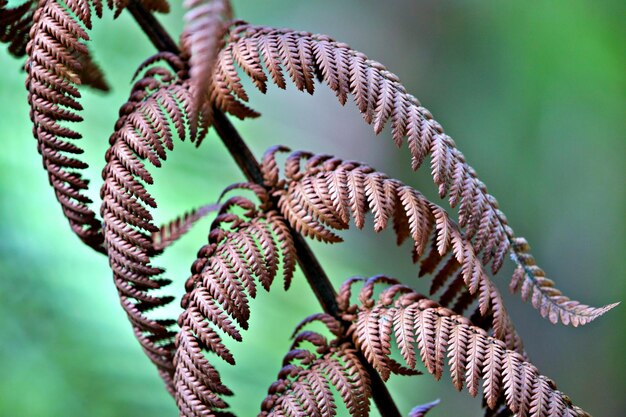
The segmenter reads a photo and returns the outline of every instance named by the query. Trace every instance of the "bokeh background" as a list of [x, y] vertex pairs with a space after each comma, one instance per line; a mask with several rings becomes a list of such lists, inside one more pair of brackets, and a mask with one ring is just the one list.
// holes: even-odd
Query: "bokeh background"
[[[269, 0], [258, 2], [234, 0], [237, 16], [255, 23], [325, 33], [386, 64], [440, 121], [498, 200], [517, 233], [528, 238], [539, 263], [567, 295], [595, 306], [626, 299], [625, 225], [626, 87], [626, 12], [623, 0], [544, 0], [525, 2], [321, 0], [310, 2]], [[118, 302], [106, 260], [82, 246], [70, 231], [52, 194], [31, 136], [21, 60], [11, 59], [2, 49], [0, 79], [0, 274], [0, 416], [65, 416], [115, 417], [176, 415], [176, 407], [137, 344]], [[553, 326], [517, 296], [507, 296], [508, 306], [533, 362], [579, 405], [596, 416], [621, 416], [626, 408], [626, 313], [622, 305], [593, 324], [578, 329]], [[328, 90], [321, 86], [313, 99], [290, 88], [285, 93], [272, 88], [267, 96], [252, 94], [251, 103], [265, 115], [261, 119], [237, 124], [257, 156], [273, 143], [363, 160], [435, 197], [427, 167], [412, 174], [407, 151], [393, 147], [388, 130], [376, 138], [351, 104], [342, 109]], [[237, 393], [231, 402], [240, 415], [255, 415], [289, 345], [288, 336], [298, 320], [320, 309], [300, 275], [289, 293], [284, 293], [277, 282], [271, 295], [261, 294], [254, 303], [251, 330], [244, 335], [245, 343], [233, 347], [239, 366], [219, 368]], [[105, 149], [119, 108], [129, 93], [131, 75], [138, 64], [154, 51], [126, 12], [116, 22], [108, 12], [92, 31], [93, 49], [113, 89], [108, 95], [84, 91], [85, 122], [82, 126], [93, 196], [97, 200]], [[226, 185], [243, 179], [213, 132], [200, 149], [180, 142], [157, 177], [154, 191], [160, 200], [158, 219], [167, 220], [192, 207], [214, 201]], [[409, 263], [408, 247], [395, 248], [391, 233], [345, 233], [346, 243], [335, 246], [313, 245], [336, 285], [351, 275], [392, 274], [425, 291], [427, 284], [416, 279], [416, 268]], [[436, 383], [429, 375], [417, 378], [391, 378], [391, 390], [405, 414], [413, 405], [441, 397], [444, 402], [432, 416], [479, 416], [480, 401], [454, 391], [448, 378]], [[197, 249], [204, 243], [210, 222], [208, 218], [157, 262], [175, 282], [170, 289], [179, 296]], [[177, 36], [182, 27], [181, 6], [173, 1], [173, 13], [160, 19]], [[509, 265], [496, 280], [505, 293], [511, 269]], [[179, 314], [176, 302], [168, 313]]]

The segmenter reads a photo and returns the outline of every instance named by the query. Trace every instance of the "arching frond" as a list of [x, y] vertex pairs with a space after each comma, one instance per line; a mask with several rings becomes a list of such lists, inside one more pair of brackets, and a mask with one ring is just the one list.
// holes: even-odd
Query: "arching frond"
[[[239, 197], [233, 197], [224, 203], [211, 228], [209, 243], [201, 248], [192, 268], [192, 275], [186, 283], [187, 292], [182, 301], [182, 306], [185, 310], [179, 318], [179, 324], [182, 328], [176, 343], [176, 372], [174, 377], [177, 401], [182, 416], [202, 416], [207, 413], [226, 408], [228, 404], [219, 396], [227, 393], [216, 371], [211, 367], [211, 374], [203, 374], [202, 370], [210, 366], [202, 351], [211, 352], [234, 365], [234, 357], [223, 342], [220, 332], [238, 341], [242, 340], [240, 329], [247, 329], [250, 312], [248, 298], [257, 296], [257, 281], [268, 291], [281, 266], [286, 289], [290, 283], [295, 265], [295, 248], [287, 226], [281, 216], [273, 211], [259, 211], [250, 200]], [[268, 197], [260, 187], [246, 185], [258, 191], [266, 206]], [[242, 211], [243, 215], [235, 214]]]
[[26, 46], [29, 40], [29, 32], [33, 22], [33, 16], [38, 2], [34, 0], [27, 1], [19, 6], [11, 8], [6, 0], [0, 0], [0, 42], [9, 44], [8, 51], [15, 56], [23, 56], [26, 51]]
[[[508, 252], [519, 266], [523, 266], [524, 253], [518, 251], [513, 243], [516, 238], [495, 198], [491, 196], [463, 155], [433, 116], [416, 98], [409, 94], [396, 76], [379, 63], [352, 49], [348, 45], [332, 40], [328, 36], [242, 24], [231, 29], [228, 41], [220, 53], [214, 70], [211, 94], [214, 105], [240, 118], [253, 117], [258, 114], [246, 106], [247, 97], [236, 68], [240, 67], [260, 91], [265, 92], [270, 79], [280, 88], [286, 88], [285, 73], [291, 78], [298, 90], [313, 94], [316, 75], [335, 92], [342, 105], [352, 96], [364, 119], [379, 134], [390, 123], [394, 142], [399, 146], [406, 142], [411, 153], [413, 169], [418, 169], [427, 156], [431, 157], [432, 176], [442, 198], [448, 196], [451, 206], [458, 206], [459, 222], [466, 240], [471, 241], [476, 254], [480, 254], [483, 265], [490, 264], [494, 274], [499, 270]], [[558, 317], [568, 317], [567, 323], [586, 323], [612, 307], [584, 310], [577, 304], [559, 302], [561, 296], [542, 290], [540, 283], [527, 267], [521, 269], [529, 274], [526, 279], [530, 286], [538, 286], [537, 291], [550, 300], [547, 304], [559, 304], [563, 313]], [[333, 234], [301, 228], [319, 239], [336, 240]], [[359, 172], [355, 171], [349, 180], [358, 186]], [[378, 213], [377, 225], [384, 223], [384, 213]], [[360, 212], [355, 210], [355, 220], [358, 226], [361, 220]], [[370, 195], [374, 200], [380, 196]]]
[[[51, 184], [73, 231], [88, 245], [99, 251], [103, 251], [101, 227], [95, 213], [89, 207], [90, 201], [85, 192], [88, 182], [80, 173], [88, 166], [76, 156], [84, 152], [74, 142], [82, 136], [69, 126], [82, 120], [78, 113], [82, 109], [78, 87], [81, 82], [81, 72], [92, 63], [84, 42], [89, 38], [85, 28], [90, 28], [92, 7], [99, 16], [102, 9], [99, 0], [66, 0], [40, 0], [33, 15], [29, 41], [26, 51], [29, 57], [26, 64], [28, 99], [31, 109], [30, 114], [33, 125], [33, 134], [37, 140], [40, 153]], [[13, 33], [19, 36], [17, 28], [13, 27]], [[31, 12], [27, 9], [25, 17]], [[93, 68], [88, 73], [93, 74]]]
[[[151, 295], [151, 291], [167, 285], [170, 281], [160, 277], [164, 270], [151, 264], [152, 257], [159, 252], [159, 247], [154, 245], [153, 234], [160, 233], [149, 210], [156, 208], [156, 202], [146, 188], [146, 184], [152, 184], [153, 180], [146, 163], [158, 167], [166, 157], [166, 150], [172, 150], [175, 136], [185, 139], [189, 130], [188, 117], [191, 95], [184, 81], [185, 64], [176, 56], [168, 53], [161, 53], [147, 60], [139, 69], [145, 71], [143, 77], [135, 83], [128, 102], [123, 105], [106, 156], [106, 165], [103, 171], [104, 183], [101, 190], [104, 238], [116, 286], [123, 306], [142, 346], [165, 380], [170, 392], [174, 393], [173, 376], [174, 333], [169, 330], [174, 321], [151, 319], [146, 312], [171, 302], [172, 297]], [[167, 65], [174, 70], [156, 64]]]
[[156, 251], [162, 251], [179, 239], [192, 228], [195, 223], [210, 213], [218, 210], [220, 206], [216, 204], [214, 205], [206, 205], [190, 211], [166, 224], [159, 227], [159, 230], [152, 235], [153, 246]]
[[597, 308], [582, 304], [567, 297], [554, 287], [554, 282], [546, 277], [544, 271], [536, 265], [534, 258], [529, 252], [530, 247], [524, 238], [517, 238], [512, 242], [515, 249], [516, 261], [519, 265], [515, 271], [510, 285], [511, 293], [520, 290], [524, 301], [530, 299], [533, 306], [540, 311], [541, 315], [548, 318], [553, 323], [561, 322], [575, 326], [584, 325], [602, 315], [620, 303], [610, 304], [601, 308]]
[[[471, 321], [400, 285], [398, 281], [378, 275], [366, 281], [359, 295], [360, 305], [349, 307], [342, 318], [353, 321], [349, 331], [356, 345], [363, 352], [370, 363], [386, 378], [389, 374], [389, 367], [391, 342], [404, 347], [401, 351], [403, 358], [411, 368], [415, 367], [414, 357], [419, 356], [426, 369], [439, 380], [445, 365], [449, 366], [454, 385], [460, 390], [466, 384], [471, 395], [476, 396], [481, 385], [488, 405], [492, 409], [496, 407], [500, 394], [504, 393], [507, 407], [519, 417], [568, 416], [590, 417], [587, 413], [572, 404], [568, 397], [556, 389], [555, 383], [543, 375], [519, 353], [508, 349], [502, 341], [489, 336], [483, 329], [472, 325]], [[378, 283], [390, 284], [375, 301], [372, 297], [373, 287]], [[340, 299], [350, 300], [350, 288], [357, 280], [351, 280], [343, 288], [344, 293], [339, 295]]]
[[[358, 228], [363, 228], [366, 213], [373, 212], [375, 231], [386, 229], [390, 219], [398, 219], [394, 223], [397, 236], [411, 236], [414, 242], [415, 262], [423, 255], [431, 237], [436, 251], [440, 256], [449, 252], [460, 267], [460, 287], [466, 286], [470, 295], [478, 298], [481, 315], [492, 317], [496, 337], [506, 340], [508, 348], [522, 351], [522, 344], [506, 312], [501, 295], [487, 275], [470, 242], [442, 208], [432, 203], [416, 190], [365, 165], [351, 161], [346, 162], [326, 155], [312, 155], [305, 152], [295, 152], [288, 157], [285, 166], [285, 179], [275, 183], [273, 194], [278, 197], [278, 204], [283, 215], [297, 232], [328, 242], [336, 242], [342, 239], [328, 229], [346, 229], [351, 217]], [[277, 164], [272, 161], [277, 150], [272, 147], [265, 156], [265, 178], [277, 178]], [[462, 311], [464, 304], [460, 303], [457, 307]], [[468, 305], [475, 299], [469, 298]]]
[[[310, 331], [303, 331], [295, 336], [291, 349], [284, 358], [283, 367], [279, 373], [277, 381], [272, 384], [262, 405], [259, 417], [282, 416], [311, 417], [333, 417], [337, 415], [337, 402], [333, 390], [337, 391], [351, 417], [365, 417], [369, 416], [371, 389], [368, 374], [350, 343], [341, 342], [342, 333], [334, 333], [337, 338], [329, 342], [323, 335]], [[342, 326], [337, 320], [327, 315], [318, 315], [312, 320], [319, 320], [325, 323], [331, 323], [330, 330], [338, 329]], [[305, 349], [307, 344], [315, 349]]]
[[185, 16], [186, 26], [182, 36], [184, 49], [189, 55], [190, 72], [191, 84], [195, 93], [194, 100], [194, 110], [199, 111], [206, 103], [209, 97], [208, 91], [219, 51], [224, 43], [224, 36], [227, 30], [227, 23], [232, 17], [232, 8], [229, 0], [186, 0], [184, 4], [188, 10]]

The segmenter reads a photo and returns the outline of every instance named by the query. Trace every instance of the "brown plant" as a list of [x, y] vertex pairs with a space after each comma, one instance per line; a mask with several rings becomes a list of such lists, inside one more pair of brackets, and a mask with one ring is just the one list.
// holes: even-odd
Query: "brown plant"
[[[293, 343], [258, 415], [335, 417], [339, 397], [351, 416], [368, 416], [373, 399], [382, 416], [400, 416], [384, 383], [392, 374], [419, 375], [418, 362], [438, 380], [449, 367], [453, 385], [476, 396], [482, 385], [487, 416], [588, 416], [530, 363], [499, 292], [488, 273], [497, 274], [508, 254], [517, 266], [510, 285], [553, 323], [585, 325], [615, 306], [591, 307], [566, 298], [536, 264], [525, 239], [515, 235], [498, 203], [430, 112], [381, 64], [325, 35], [255, 26], [233, 19], [232, 7], [227, 0], [188, 0], [185, 29], [178, 47], [150, 13], [170, 10], [166, 0], [107, 0], [116, 17], [127, 8], [160, 52], [142, 62], [128, 100], [123, 104], [106, 152], [99, 218], [85, 192], [89, 185], [74, 123], [82, 122], [79, 85], [108, 90], [103, 74], [86, 47], [94, 15], [101, 18], [103, 7], [101, 0], [32, 0], [12, 9], [0, 0], [0, 39], [16, 57], [26, 54], [26, 83], [35, 139], [52, 187], [71, 228], [84, 243], [107, 256], [121, 304], [146, 355], [154, 363], [183, 416], [232, 416], [225, 398], [233, 393], [212, 363], [212, 353], [234, 366], [235, 360], [224, 337], [241, 342], [252, 312], [248, 301], [257, 295], [257, 282], [268, 292], [274, 279], [281, 274], [288, 289], [298, 262], [325, 312], [306, 318], [296, 329]], [[268, 150], [259, 164], [224, 114], [244, 119], [261, 115], [248, 106], [249, 97], [241, 78], [244, 74], [264, 94], [270, 81], [284, 90], [290, 78], [298, 90], [313, 94], [317, 82], [329, 86], [343, 106], [351, 96], [364, 119], [378, 135], [389, 123], [395, 145], [408, 144], [414, 171], [429, 157], [431, 174], [440, 194], [457, 213], [451, 214], [413, 188], [362, 163], [299, 151], [286, 156], [282, 171], [276, 156], [289, 150], [281, 144]], [[147, 189], [154, 181], [151, 171], [162, 166], [177, 137], [200, 144], [213, 126], [249, 182], [229, 186], [224, 193], [253, 193], [253, 201], [237, 194], [219, 205], [209, 205], [193, 210], [160, 227], [153, 221], [157, 202]], [[413, 263], [420, 263], [419, 274], [433, 277], [429, 297], [417, 293], [408, 286], [382, 275], [370, 279], [350, 278], [337, 294], [303, 237], [330, 243], [343, 241], [337, 231], [364, 226], [371, 212], [376, 233], [392, 224], [399, 245], [411, 239]], [[186, 283], [179, 320], [155, 318], [151, 311], [174, 299], [157, 292], [171, 282], [152, 261], [191, 228], [196, 221], [217, 210], [206, 244], [200, 248]], [[302, 329], [313, 321], [322, 322], [333, 338]], [[424, 416], [438, 401], [415, 407], [410, 416]], [[363, 281], [356, 305], [352, 300], [352, 286]], [[387, 285], [375, 299], [376, 284]], [[404, 364], [392, 356], [396, 349]], [[439, 292], [439, 303], [429, 299]]]

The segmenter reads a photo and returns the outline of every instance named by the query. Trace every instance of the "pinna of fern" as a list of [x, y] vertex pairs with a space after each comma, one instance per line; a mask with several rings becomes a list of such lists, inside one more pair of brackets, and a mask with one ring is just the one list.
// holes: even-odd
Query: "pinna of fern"
[[[437, 379], [441, 378], [445, 366], [449, 366], [454, 386], [460, 390], [466, 384], [471, 396], [477, 396], [481, 384], [489, 407], [494, 408], [500, 395], [504, 394], [507, 407], [518, 417], [589, 417], [587, 413], [571, 403], [570, 398], [557, 390], [554, 382], [544, 376], [519, 353], [507, 349], [502, 341], [491, 337], [482, 329], [475, 326], [467, 319], [415, 292], [395, 279], [382, 276], [376, 276], [369, 279], [351, 278], [344, 283], [337, 297], [343, 322], [325, 314], [317, 314], [306, 319], [296, 328], [294, 342], [285, 358], [277, 381], [271, 385], [259, 416], [308, 416], [331, 417], [337, 415], [335, 398], [330, 388], [334, 386], [351, 416], [365, 417], [369, 415], [368, 401], [364, 399], [370, 395], [369, 381], [363, 374], [363, 369], [346, 339], [351, 339], [370, 364], [381, 372], [383, 364], [395, 362], [391, 357], [392, 347], [397, 347], [409, 368], [415, 370], [418, 357], [427, 371]], [[321, 321], [335, 338], [329, 342], [321, 333], [300, 330], [313, 321]], [[410, 416], [422, 416], [436, 405], [438, 401], [413, 408]], [[358, 295], [358, 304], [351, 304], [352, 288], [357, 283], [364, 283]], [[373, 298], [374, 286], [385, 284], [377, 299]], [[304, 349], [305, 344], [311, 345], [314, 349]], [[396, 367], [404, 374], [410, 373]]]
[[181, 303], [184, 310], [178, 320], [180, 331], [176, 339], [176, 351], [174, 361], [176, 369], [174, 377], [175, 395], [181, 416], [197, 416], [209, 413], [224, 413], [228, 405], [222, 397], [232, 393], [222, 382], [220, 376], [204, 352], [214, 354], [230, 364], [235, 365], [235, 359], [219, 334], [222, 333], [237, 341], [242, 341], [240, 329], [247, 330], [250, 313], [248, 298], [256, 298], [258, 281], [267, 292], [278, 272], [282, 270], [285, 288], [289, 287], [295, 267], [295, 248], [287, 225], [280, 215], [272, 210], [268, 210], [269, 196], [261, 186], [250, 184], [237, 184], [227, 189], [246, 188], [255, 192], [262, 202], [259, 207], [246, 198], [233, 196], [223, 204], [212, 225], [207, 244], [198, 251], [198, 257], [192, 267], [192, 275], [186, 282], [186, 292]]
[[[503, 342], [490, 336], [481, 328], [473, 325], [471, 321], [421, 295], [394, 279], [383, 276], [376, 276], [369, 279], [353, 278], [345, 282], [338, 296], [341, 306], [345, 308], [341, 318], [352, 323], [348, 331], [357, 346], [364, 352], [367, 359], [378, 369], [390, 360], [391, 346], [396, 345], [409, 368], [414, 368], [418, 356], [427, 371], [437, 379], [441, 378], [445, 365], [449, 367], [453, 384], [459, 391], [465, 385], [472, 396], [476, 396], [482, 383], [483, 393], [489, 408], [496, 407], [500, 394], [504, 393], [507, 407], [519, 417], [528, 416], [572, 416], [589, 417], [587, 413], [571, 403], [570, 398], [558, 391], [553, 381], [543, 375], [519, 353], [508, 349]], [[358, 304], [350, 304], [352, 288], [357, 281], [364, 284], [358, 295]], [[376, 299], [372, 298], [376, 284], [387, 285]]]
[[[30, 39], [29, 35], [32, 25], [34, 16], [39, 2], [36, 0], [29, 0], [18, 6], [11, 8], [7, 6], [7, 2], [3, 0], [0, 3], [0, 42], [8, 44], [8, 52], [17, 57], [23, 57], [26, 53], [26, 47]], [[109, 86], [102, 71], [93, 59], [91, 52], [88, 49], [87, 53], [82, 53], [78, 51], [73, 51], [74, 56], [76, 57], [80, 65], [77, 73], [81, 85], [88, 86], [98, 90], [105, 91], [109, 91]], [[57, 56], [58, 52], [54, 52], [54, 45], [48, 45], [52, 49], [48, 51]], [[34, 36], [41, 36], [40, 32]]]
[[186, 25], [181, 40], [184, 55], [189, 55], [190, 79], [195, 94], [194, 99], [194, 113], [199, 112], [207, 104], [209, 96], [206, 92], [209, 88], [214, 67], [219, 52], [223, 45], [228, 22], [233, 16], [232, 6], [228, 0], [186, 0], [184, 4], [188, 10], [185, 16]]
[[[78, 87], [81, 83], [80, 77], [88, 51], [84, 42], [89, 39], [85, 28], [91, 27], [91, 2], [40, 0], [33, 14], [30, 40], [26, 48], [28, 59], [25, 67], [27, 72], [26, 86], [34, 135], [51, 185], [72, 229], [82, 241], [100, 252], [104, 252], [100, 222], [95, 213], [89, 206], [91, 202], [85, 192], [89, 183], [80, 173], [88, 167], [78, 156], [84, 151], [73, 142], [82, 136], [70, 126], [83, 120], [78, 112], [82, 109]], [[96, 12], [100, 14], [101, 10], [95, 2]]]
[[[9, 8], [4, 0], [0, 4], [0, 42], [8, 43], [10, 52], [16, 56], [28, 55], [25, 67], [27, 74], [26, 85], [34, 136], [52, 187], [72, 230], [87, 245], [104, 254], [103, 235], [97, 214], [88, 206], [92, 203], [86, 192], [89, 182], [81, 173], [89, 166], [79, 158], [84, 151], [75, 141], [82, 137], [72, 124], [82, 122], [79, 86], [84, 85], [107, 92], [109, 87], [100, 68], [95, 62], [86, 44], [89, 39], [88, 30], [92, 28], [92, 17], [102, 17], [103, 5], [102, 0], [30, 0], [14, 8]], [[141, 0], [142, 7], [156, 11], [167, 11], [169, 7], [166, 0]], [[107, 0], [108, 6], [116, 11], [116, 16], [129, 4], [129, 0]]]
[[[160, 167], [166, 158], [166, 150], [173, 150], [175, 136], [183, 140], [188, 136], [200, 142], [207, 129], [195, 129], [196, 136], [192, 135], [188, 116], [191, 103], [191, 94], [184, 81], [186, 68], [184, 62], [174, 54], [162, 53], [149, 58], [141, 65], [138, 71], [143, 76], [135, 83], [129, 99], [121, 108], [119, 117], [106, 154], [106, 165], [102, 174], [104, 182], [101, 191], [102, 203], [101, 207], [104, 241], [121, 303], [145, 352], [158, 368], [170, 391], [174, 393], [173, 380], [174, 368], [173, 361], [175, 333], [171, 328], [175, 321], [149, 318], [148, 311], [171, 302], [171, 296], [152, 295], [153, 291], [165, 287], [170, 281], [162, 277], [164, 270], [151, 264], [152, 258], [161, 252], [169, 241], [184, 233], [184, 228], [198, 218], [197, 214], [160, 230], [155, 223], [151, 212], [156, 206], [156, 202], [146, 187], [154, 182], [148, 166]], [[201, 210], [200, 215], [206, 214], [207, 210]]]
[[29, 39], [28, 32], [30, 31], [33, 15], [37, 4], [36, 0], [28, 1], [16, 7], [8, 7], [8, 0], [0, 0], [0, 42], [8, 44], [9, 53], [15, 56], [23, 56]]
[[[471, 244], [443, 209], [429, 201], [418, 191], [363, 164], [352, 161], [343, 161], [328, 155], [315, 155], [301, 151], [290, 154], [285, 162], [284, 179], [279, 179], [279, 171], [275, 156], [277, 151], [286, 151], [285, 147], [273, 147], [266, 152], [263, 161], [264, 176], [278, 202], [281, 212], [295, 230], [305, 235], [327, 242], [338, 242], [342, 239], [331, 230], [348, 229], [350, 217], [359, 229], [364, 228], [366, 212], [372, 211], [374, 218], [374, 229], [378, 232], [386, 228], [391, 219], [400, 245], [409, 236], [413, 241], [413, 259], [416, 263], [426, 251], [432, 239], [433, 245], [432, 250], [441, 256], [451, 251], [451, 260], [460, 266], [461, 271], [458, 275], [462, 286], [450, 285], [442, 296], [449, 302], [458, 297], [454, 308], [460, 315], [477, 297], [479, 315], [491, 317], [496, 337], [505, 340], [509, 348], [523, 352], [522, 343], [506, 311], [501, 295], [486, 273]], [[435, 277], [442, 287], [451, 274], [449, 269], [443, 269]], [[464, 285], [468, 295], [461, 293]]]
[[[289, 351], [285, 357], [277, 381], [270, 386], [267, 397], [263, 401], [259, 417], [280, 416], [288, 415], [293, 416], [332, 417], [338, 415], [336, 395], [332, 394], [334, 388], [350, 416], [363, 417], [369, 416], [370, 409], [371, 383], [353, 345], [346, 340], [344, 324], [328, 314], [316, 314], [305, 319], [299, 324], [294, 332], [294, 340]], [[414, 407], [408, 417], [423, 417], [440, 402], [435, 401]], [[334, 338], [330, 341], [320, 333], [302, 329], [309, 324], [316, 321], [322, 323]]]
[[[364, 417], [369, 415], [370, 408], [371, 384], [367, 373], [357, 356], [354, 346], [345, 340], [343, 324], [331, 316], [324, 314], [319, 314], [305, 319], [296, 329], [293, 343], [283, 362], [283, 366], [278, 375], [278, 379], [269, 388], [268, 395], [262, 403], [260, 417], [285, 416], [333, 417], [337, 415], [337, 402], [332, 390], [332, 386], [338, 392], [343, 403], [351, 416]], [[322, 334], [310, 331], [299, 332], [305, 325], [314, 321], [319, 321], [330, 331], [335, 338], [329, 342]], [[308, 343], [314, 350], [306, 349]]]
[[289, 30], [255, 26], [242, 23], [231, 26], [225, 46], [219, 53], [211, 79], [212, 83], [208, 92], [214, 104], [224, 111], [240, 118], [255, 117], [259, 114], [247, 106], [248, 97], [239, 74], [246, 74], [261, 92], [265, 93], [270, 80], [281, 89], [287, 88], [287, 77], [292, 80], [298, 90], [313, 94], [316, 78], [329, 86], [343, 105], [351, 95], [366, 123], [373, 126], [375, 133], [380, 133], [387, 124], [391, 124], [392, 136], [397, 147], [406, 142], [411, 154], [413, 170], [417, 170], [427, 156], [431, 157], [432, 176], [442, 198], [447, 196], [452, 207], [458, 206], [459, 225], [466, 239], [471, 241], [476, 253], [481, 255], [483, 265], [491, 264], [492, 272], [498, 272], [508, 252], [518, 267], [514, 282], [524, 281], [525, 294], [533, 292], [533, 306], [553, 322], [576, 325], [586, 324], [612, 308], [617, 304], [597, 308], [572, 301], [553, 288], [553, 283], [535, 263], [528, 250], [528, 245], [519, 244], [521, 238], [515, 236], [496, 200], [487, 190], [456, 145], [430, 113], [416, 98], [409, 94], [396, 76], [379, 63], [352, 49], [347, 45], [333, 40], [327, 36]]

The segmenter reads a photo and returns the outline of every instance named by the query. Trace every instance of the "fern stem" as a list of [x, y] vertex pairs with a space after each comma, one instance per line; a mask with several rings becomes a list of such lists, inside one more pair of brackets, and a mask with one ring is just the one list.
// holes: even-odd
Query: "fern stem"
[[142, 30], [148, 37], [151, 42], [156, 49], [162, 52], [180, 53], [177, 43], [173, 40], [169, 34], [152, 13], [147, 10], [139, 1], [130, 1], [127, 8]]
[[[336, 300], [336, 291], [322, 267], [302, 235], [290, 228], [296, 249], [298, 262], [311, 288], [325, 312], [337, 318], [339, 309]], [[263, 186], [263, 177], [260, 165], [243, 139], [224, 113], [214, 108], [214, 127], [220, 138], [247, 179]], [[179, 48], [169, 34], [153, 15], [139, 2], [134, 0], [126, 7], [158, 51], [165, 51], [180, 54]], [[400, 412], [380, 375], [367, 361], [359, 351], [359, 357], [370, 375], [373, 399], [382, 417], [401, 417]]]
[[[336, 292], [324, 270], [301, 234], [290, 228], [298, 256], [299, 263], [311, 287], [325, 312], [338, 318], [338, 307], [336, 301]], [[220, 138], [248, 180], [263, 185], [263, 177], [260, 166], [250, 150], [233, 125], [221, 111], [214, 109], [214, 126]]]

